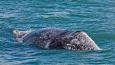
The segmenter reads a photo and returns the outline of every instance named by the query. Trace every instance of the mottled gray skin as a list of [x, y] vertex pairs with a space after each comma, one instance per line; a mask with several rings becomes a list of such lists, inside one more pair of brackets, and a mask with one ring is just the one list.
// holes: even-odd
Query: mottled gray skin
[[56, 48], [71, 50], [100, 50], [100, 49], [90, 37], [84, 32], [76, 31], [77, 32], [64, 30], [63, 29], [51, 28], [45, 28], [47, 29], [35, 30], [30, 32], [29, 34], [25, 33], [26, 34], [28, 34], [24, 36], [23, 39], [20, 40], [24, 43], [28, 43], [35, 44], [39, 47], [47, 49], [58, 49]]

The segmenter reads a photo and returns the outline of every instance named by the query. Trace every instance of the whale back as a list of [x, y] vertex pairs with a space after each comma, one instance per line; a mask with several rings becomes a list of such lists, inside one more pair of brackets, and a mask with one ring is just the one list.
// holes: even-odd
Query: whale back
[[61, 47], [61, 43], [60, 40], [61, 42], [61, 37], [62, 37], [72, 32], [65, 30], [61, 29], [57, 29], [51, 28], [49, 29], [43, 29], [38, 31], [34, 31], [25, 37], [23, 41], [29, 43], [30, 42], [35, 44], [40, 47], [49, 49], [54, 48], [60, 48]]

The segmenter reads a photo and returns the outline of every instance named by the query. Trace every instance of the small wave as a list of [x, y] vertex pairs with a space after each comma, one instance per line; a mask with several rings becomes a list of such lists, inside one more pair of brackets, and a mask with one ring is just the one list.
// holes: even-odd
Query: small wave
[[0, 18], [9, 18], [17, 16], [15, 15], [17, 14], [11, 13], [13, 14], [5, 13], [0, 13]]
[[65, 12], [61, 11], [63, 12], [51, 12], [43, 14], [37, 14], [37, 17], [47, 18], [54, 17], [61, 17], [66, 18], [69, 13], [70, 12]]

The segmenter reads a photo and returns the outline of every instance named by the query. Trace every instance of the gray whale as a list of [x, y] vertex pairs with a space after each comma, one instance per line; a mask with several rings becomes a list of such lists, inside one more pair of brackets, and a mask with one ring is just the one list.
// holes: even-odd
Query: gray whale
[[21, 43], [27, 43], [34, 44], [39, 47], [47, 49], [60, 49], [75, 50], [101, 50], [98, 46], [88, 35], [88, 34], [82, 31], [70, 31], [62, 29], [54, 28], [42, 28], [44, 29], [36, 30], [25, 30], [27, 31], [14, 30], [13, 33], [17, 41]]

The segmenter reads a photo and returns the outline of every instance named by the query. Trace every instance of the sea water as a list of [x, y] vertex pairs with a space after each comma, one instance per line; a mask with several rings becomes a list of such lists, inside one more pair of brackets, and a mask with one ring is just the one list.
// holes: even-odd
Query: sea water
[[[101, 65], [99, 64], [106, 65], [115, 65], [115, 0], [0, 0], [0, 65]], [[28, 29], [39, 29], [44, 28], [47, 27], [53, 27], [70, 30], [73, 31], [84, 31], [88, 33], [91, 38], [95, 41], [97, 45], [103, 49], [104, 50], [96, 51], [75, 51], [65, 50], [61, 49], [59, 50], [53, 49], [55, 50], [50, 50], [42, 49], [32, 45], [20, 43], [16, 42], [14, 36], [13, 38], [12, 30], [17, 29], [25, 30]]]

